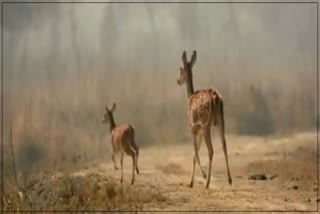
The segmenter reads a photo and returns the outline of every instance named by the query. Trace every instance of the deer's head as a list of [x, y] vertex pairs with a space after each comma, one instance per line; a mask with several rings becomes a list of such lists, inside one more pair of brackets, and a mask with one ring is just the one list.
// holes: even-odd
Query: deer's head
[[109, 123], [110, 121], [113, 117], [113, 112], [115, 111], [116, 107], [116, 103], [113, 103], [112, 107], [113, 108], [109, 109], [106, 104], [105, 109], [106, 110], [102, 120], [102, 123]]
[[190, 61], [187, 61], [187, 56], [186, 51], [183, 51], [182, 58], [183, 66], [180, 67], [180, 75], [178, 79], [177, 80], [178, 85], [184, 85], [182, 84], [186, 83], [187, 79], [192, 77], [192, 69], [194, 64], [195, 64], [197, 56], [197, 52], [194, 50], [191, 57]]

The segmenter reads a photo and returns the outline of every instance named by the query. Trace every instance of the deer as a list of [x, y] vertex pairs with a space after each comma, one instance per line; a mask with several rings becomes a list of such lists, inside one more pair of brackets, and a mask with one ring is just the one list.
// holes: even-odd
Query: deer
[[[218, 91], [211, 88], [194, 91], [193, 82], [193, 73], [192, 69], [197, 59], [197, 53], [195, 49], [192, 53], [191, 59], [187, 62], [187, 56], [186, 51], [183, 51], [182, 56], [182, 66], [180, 66], [180, 75], [177, 81], [178, 86], [186, 85], [188, 101], [187, 115], [188, 117], [188, 123], [192, 136], [194, 150], [192, 171], [191, 175], [190, 182], [187, 186], [193, 188], [195, 168], [196, 163], [198, 164], [203, 177], [206, 181], [206, 188], [209, 189], [211, 175], [212, 161], [214, 152], [211, 140], [211, 127], [218, 127], [219, 133], [223, 148], [226, 164], [229, 185], [232, 185], [232, 179], [229, 167], [226, 139], [225, 136], [225, 126], [224, 115], [223, 100], [222, 96]], [[209, 167], [206, 174], [200, 162], [199, 153], [201, 143], [203, 138], [204, 138], [208, 151], [209, 163]]]
[[121, 176], [120, 183], [124, 182], [123, 181], [123, 162], [125, 154], [131, 157], [133, 162], [132, 171], [132, 177], [131, 184], [134, 184], [135, 180], [135, 170], [139, 174], [138, 164], [139, 150], [138, 146], [136, 145], [135, 138], [135, 132], [133, 127], [131, 124], [127, 123], [117, 126], [115, 122], [113, 114], [116, 108], [116, 103], [113, 103], [112, 107], [108, 108], [106, 104], [105, 109], [105, 113], [102, 120], [102, 123], [109, 123], [110, 127], [112, 153], [111, 155], [115, 170], [119, 169], [116, 163], [115, 156], [120, 153], [120, 158]]

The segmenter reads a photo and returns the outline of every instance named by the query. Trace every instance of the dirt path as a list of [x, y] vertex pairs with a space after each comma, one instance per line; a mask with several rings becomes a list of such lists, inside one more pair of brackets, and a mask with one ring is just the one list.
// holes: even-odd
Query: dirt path
[[[201, 176], [198, 166], [196, 166], [196, 170], [195, 183], [193, 189], [186, 187], [190, 177], [191, 171], [193, 150], [191, 142], [186, 144], [158, 146], [142, 149], [139, 161], [140, 173], [137, 177], [136, 182], [133, 188], [145, 188], [148, 186], [153, 186], [165, 196], [167, 200], [160, 202], [149, 203], [144, 206], [144, 210], [156, 210], [179, 211], [193, 210], [202, 211], [206, 210], [219, 211], [247, 211], [251, 210], [280, 211], [280, 210], [295, 211], [299, 210], [310, 211], [317, 209], [317, 189], [303, 188], [303, 183], [296, 189], [290, 187], [293, 178], [289, 176], [287, 180], [271, 179], [263, 181], [249, 180], [246, 169], [249, 163], [256, 161], [281, 160], [298, 148], [309, 146], [316, 148], [316, 133], [306, 133], [283, 139], [271, 139], [267, 140], [260, 138], [232, 136], [227, 136], [227, 140], [229, 153], [229, 158], [233, 180], [233, 186], [228, 185], [226, 172], [225, 161], [220, 142], [214, 138], [214, 148], [215, 152], [213, 160], [212, 176], [210, 188], [205, 190], [205, 181]], [[118, 180], [120, 179], [120, 171], [113, 170], [113, 165], [110, 161], [107, 163], [98, 165], [76, 172], [75, 175], [84, 175], [92, 172], [107, 176], [111, 176]], [[131, 159], [127, 156], [124, 160], [124, 182], [129, 183], [131, 178]], [[200, 153], [200, 158], [203, 165], [207, 166], [208, 161], [206, 148], [203, 142]], [[282, 172], [275, 172], [276, 175]]]

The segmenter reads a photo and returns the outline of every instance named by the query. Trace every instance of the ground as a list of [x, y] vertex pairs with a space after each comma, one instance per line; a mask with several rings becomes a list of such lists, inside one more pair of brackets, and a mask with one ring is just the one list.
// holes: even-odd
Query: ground
[[[124, 183], [120, 185], [120, 170], [114, 170], [111, 158], [79, 167], [69, 172], [67, 177], [65, 172], [47, 172], [33, 180], [29, 178], [27, 188], [30, 196], [34, 202], [34, 209], [45, 209], [49, 207], [57, 210], [66, 209], [73, 210], [78, 209], [102, 210], [113, 209], [127, 210], [172, 211], [203, 211], [207, 210], [218, 211], [317, 211], [317, 154], [316, 150], [317, 144], [316, 133], [304, 133], [288, 137], [281, 137], [265, 138], [227, 135], [227, 140], [229, 159], [233, 181], [232, 185], [228, 184], [225, 161], [221, 145], [218, 138], [213, 138], [214, 152], [211, 184], [209, 189], [205, 189], [205, 182], [197, 165], [194, 188], [187, 187], [190, 177], [192, 165], [193, 147], [190, 140], [179, 144], [174, 143], [141, 148], [139, 160], [140, 174], [136, 176], [136, 183], [130, 186], [132, 161], [127, 155], [124, 160]], [[207, 166], [208, 160], [207, 151], [204, 141], [200, 150], [200, 158], [203, 165]], [[64, 190], [59, 190], [56, 197], [52, 195], [53, 190], [49, 189], [59, 182], [63, 182]], [[247, 178], [258, 173], [266, 174], [267, 180], [252, 180]], [[58, 209], [54, 204], [60, 202]], [[51, 202], [56, 198], [55, 203]], [[37, 197], [42, 199], [37, 201]]]

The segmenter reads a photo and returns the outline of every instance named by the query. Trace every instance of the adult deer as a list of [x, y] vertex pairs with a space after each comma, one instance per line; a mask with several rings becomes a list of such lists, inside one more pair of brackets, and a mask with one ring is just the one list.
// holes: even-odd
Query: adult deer
[[115, 158], [116, 154], [120, 154], [121, 177], [120, 183], [124, 182], [123, 181], [123, 161], [125, 153], [132, 158], [133, 163], [132, 174], [132, 179], [131, 184], [134, 184], [135, 178], [135, 170], [139, 175], [138, 163], [139, 149], [135, 142], [135, 138], [134, 129], [130, 124], [126, 123], [119, 126], [116, 126], [113, 114], [116, 108], [116, 104], [115, 102], [110, 110], [106, 105], [105, 108], [106, 111], [103, 117], [102, 123], [109, 123], [110, 125], [111, 140], [112, 150], [112, 162], [113, 160], [115, 170], [119, 170], [118, 169]]
[[[196, 61], [197, 54], [194, 50], [190, 61], [187, 61], [186, 51], [183, 51], [182, 58], [183, 65], [180, 69], [180, 76], [177, 80], [177, 82], [180, 86], [186, 84], [188, 99], [188, 120], [193, 139], [194, 148], [193, 165], [189, 187], [193, 188], [195, 164], [198, 164], [202, 174], [206, 181], [206, 188], [209, 188], [211, 175], [212, 161], [214, 151], [212, 146], [211, 137], [211, 126], [218, 126], [220, 138], [222, 142], [227, 169], [228, 180], [230, 185], [232, 184], [232, 180], [229, 168], [225, 131], [223, 107], [223, 100], [221, 95], [217, 91], [210, 88], [201, 90], [194, 91], [192, 75], [192, 68]], [[201, 165], [199, 157], [199, 151], [201, 143], [203, 137], [204, 137], [208, 151], [209, 161], [209, 166], [207, 176]]]

